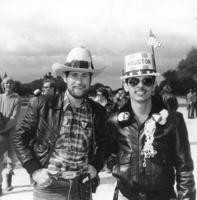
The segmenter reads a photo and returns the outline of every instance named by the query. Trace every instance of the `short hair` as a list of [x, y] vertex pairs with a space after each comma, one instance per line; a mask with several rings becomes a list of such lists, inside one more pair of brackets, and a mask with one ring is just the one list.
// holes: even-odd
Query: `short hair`
[[109, 94], [108, 90], [104, 87], [99, 87], [101, 88], [98, 88], [96, 92], [100, 92], [107, 100], [109, 98]]
[[3, 90], [5, 89], [4, 86], [4, 84], [8, 81], [12, 82], [14, 85], [14, 81], [10, 76], [9, 78], [8, 76], [4, 78], [1, 83], [1, 86]]
[[57, 86], [56, 82], [52, 79], [44, 79], [43, 84], [44, 85], [46, 83], [50, 83], [50, 88], [54, 88], [54, 92], [56, 92], [57, 88]]

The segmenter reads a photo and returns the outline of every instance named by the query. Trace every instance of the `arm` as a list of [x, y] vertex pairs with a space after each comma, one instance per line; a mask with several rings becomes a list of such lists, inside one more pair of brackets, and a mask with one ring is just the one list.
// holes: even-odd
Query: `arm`
[[195, 200], [196, 198], [196, 192], [194, 179], [193, 172], [193, 162], [191, 156], [190, 146], [188, 138], [188, 134], [186, 126], [183, 117], [181, 113], [178, 113], [175, 117], [176, 125], [175, 144], [174, 143], [175, 149], [175, 159], [176, 177], [177, 185], [178, 199], [182, 199]]
[[[98, 130], [100, 131], [99, 137], [97, 140], [97, 149], [95, 157], [93, 164], [97, 170], [99, 172], [103, 167], [105, 161], [107, 161], [109, 165], [113, 164], [111, 163], [115, 164], [115, 162], [114, 162], [116, 157], [113, 156], [113, 157], [110, 155], [115, 154], [118, 152], [118, 146], [115, 139], [116, 132], [116, 128], [114, 124], [116, 120], [117, 116], [117, 115], [112, 114], [110, 118], [109, 117], [107, 121], [106, 115], [99, 118], [104, 122], [102, 123], [103, 125], [101, 129], [101, 123], [97, 129]], [[111, 168], [113, 166], [108, 166]]]
[[34, 140], [36, 136], [35, 136], [38, 124], [38, 116], [39, 118], [38, 109], [38, 100], [37, 98], [33, 100], [35, 101], [30, 102], [27, 109], [26, 114], [23, 120], [19, 126], [17, 128], [16, 134], [14, 134], [13, 139], [13, 144], [18, 158], [27, 172], [31, 174], [38, 169], [42, 167], [41, 166], [38, 160], [35, 156], [33, 150], [30, 146], [30, 143]]
[[93, 150], [95, 152], [92, 152], [93, 155], [91, 160], [89, 164], [91, 164], [97, 171], [98, 172], [102, 169], [105, 161], [105, 156], [106, 150], [105, 152], [106, 146], [106, 136], [104, 132], [104, 128], [106, 121], [107, 114], [105, 109], [103, 107], [99, 106], [100, 109], [94, 114], [94, 119], [93, 117], [94, 123], [94, 130], [93, 147], [94, 145]]
[[116, 137], [117, 135], [117, 128], [115, 124], [117, 123], [117, 116], [116, 114], [112, 114], [110, 118], [107, 121], [105, 128], [105, 133], [107, 137], [107, 146], [106, 155], [107, 165], [110, 170], [112, 170], [114, 165], [117, 164], [117, 154], [119, 149]]

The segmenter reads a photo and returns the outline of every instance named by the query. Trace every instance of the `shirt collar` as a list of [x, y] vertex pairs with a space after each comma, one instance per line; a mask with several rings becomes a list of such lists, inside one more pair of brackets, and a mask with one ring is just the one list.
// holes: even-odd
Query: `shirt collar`
[[[66, 110], [69, 105], [72, 109], [72, 107], [70, 101], [68, 97], [67, 91], [66, 93], [65, 91], [64, 98], [64, 105], [63, 110]], [[85, 97], [80, 107], [78, 108], [83, 109], [87, 109], [88, 112], [90, 109], [91, 109], [89, 103]]]

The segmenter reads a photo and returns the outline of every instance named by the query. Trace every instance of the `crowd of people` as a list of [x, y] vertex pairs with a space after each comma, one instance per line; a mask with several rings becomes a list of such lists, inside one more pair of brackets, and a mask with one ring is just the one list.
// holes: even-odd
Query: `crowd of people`
[[[15, 159], [11, 152], [15, 152], [17, 157], [30, 176], [34, 185], [33, 200], [92, 200], [92, 193], [96, 192], [99, 181], [99, 173], [106, 164], [117, 181], [114, 193], [114, 200], [163, 200], [182, 199], [195, 200], [196, 192], [193, 172], [194, 168], [190, 148], [187, 129], [182, 114], [177, 112], [178, 102], [169, 84], [164, 85], [160, 90], [156, 90], [156, 77], [160, 75], [156, 70], [151, 53], [147, 52], [131, 54], [125, 57], [124, 66], [124, 71], [121, 77], [123, 87], [118, 89], [113, 93], [111, 88], [103, 86], [97, 89], [95, 96], [89, 96], [88, 92], [93, 78], [102, 73], [103, 69], [95, 69], [90, 51], [83, 47], [76, 47], [70, 51], [64, 64], [56, 63], [51, 67], [56, 76], [61, 76], [67, 85], [66, 92], [59, 92], [53, 79], [45, 79], [41, 90], [36, 90], [27, 107], [26, 113], [21, 123], [17, 125], [17, 120], [21, 105], [21, 98], [13, 91], [14, 81], [9, 77], [1, 83], [6, 93], [0, 95], [0, 112], [1, 122], [0, 139], [1, 165], [6, 151], [9, 159], [7, 170], [7, 190], [13, 189], [11, 183]], [[0, 176], [0, 194], [2, 194], [2, 177]], [[4, 166], [0, 166], [0, 175], [2, 171]]]

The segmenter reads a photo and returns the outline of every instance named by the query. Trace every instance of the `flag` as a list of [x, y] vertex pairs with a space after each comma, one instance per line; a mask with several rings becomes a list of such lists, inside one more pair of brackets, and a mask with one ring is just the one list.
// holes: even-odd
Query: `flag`
[[153, 46], [154, 48], [159, 47], [164, 48], [164, 47], [161, 43], [152, 32], [150, 29], [150, 31], [148, 43], [149, 46]]

